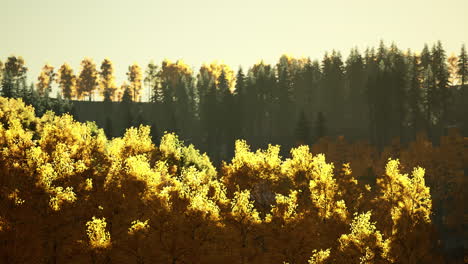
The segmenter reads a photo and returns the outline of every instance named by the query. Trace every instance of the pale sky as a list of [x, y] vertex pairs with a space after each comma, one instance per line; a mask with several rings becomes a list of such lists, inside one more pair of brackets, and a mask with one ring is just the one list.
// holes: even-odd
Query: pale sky
[[127, 0], [0, 0], [0, 60], [4, 61], [10, 55], [23, 56], [29, 69], [28, 80], [36, 82], [39, 71], [46, 62], [57, 68], [65, 62], [69, 62], [78, 74], [80, 61], [86, 56], [93, 58], [98, 66], [106, 56], [113, 61], [116, 69], [116, 79], [119, 86], [125, 79], [125, 73], [129, 65], [136, 61], [144, 68], [153, 59], [158, 65], [165, 58], [172, 60], [182, 59], [196, 70], [202, 63], [220, 60], [237, 70], [240, 64], [245, 69], [262, 59], [268, 63], [275, 63], [283, 53], [321, 59], [325, 51], [338, 50], [346, 57], [351, 47], [356, 46], [362, 51], [368, 46], [377, 46], [382, 38], [387, 45], [394, 41], [401, 49], [421, 50], [425, 43], [432, 44], [441, 39], [448, 54], [454, 52], [458, 54], [462, 43], [468, 43], [468, 0], [394, 0], [390, 1], [372, 0], [238, 0], [234, 1], [212, 0]]

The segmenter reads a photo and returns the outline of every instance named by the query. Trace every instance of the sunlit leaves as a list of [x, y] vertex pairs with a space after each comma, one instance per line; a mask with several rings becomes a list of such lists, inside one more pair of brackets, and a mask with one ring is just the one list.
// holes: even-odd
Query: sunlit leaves
[[238, 222], [242, 224], [254, 224], [262, 222], [259, 214], [250, 200], [250, 190], [245, 190], [234, 194], [234, 198], [231, 203], [232, 209], [232, 217]]
[[282, 218], [286, 222], [290, 221], [292, 219], [297, 215], [297, 209], [298, 203], [297, 205], [298, 200], [297, 196], [298, 192], [296, 191], [291, 191], [291, 192], [288, 197], [280, 194], [276, 194], [276, 205], [274, 205], [270, 213], [274, 216]]
[[92, 220], [88, 221], [86, 224], [86, 232], [88, 236], [90, 245], [93, 248], [99, 249], [102, 248], [106, 248], [110, 246], [111, 244], [111, 238], [109, 233], [106, 229], [107, 224], [105, 218], [99, 218], [93, 217]]
[[136, 221], [133, 221], [131, 226], [128, 230], [128, 233], [131, 235], [133, 235], [139, 232], [144, 232], [148, 230], [149, 228], [148, 220], [147, 220], [143, 222], [139, 220], [134, 220]]
[[328, 263], [325, 261], [329, 258], [330, 254], [330, 249], [326, 249], [328, 250], [318, 250], [320, 251], [314, 250], [312, 253], [312, 255], [308, 262], [310, 264], [321, 264]]
[[231, 92], [234, 88], [235, 84], [235, 75], [234, 71], [225, 64], [214, 62], [210, 64], [203, 64], [200, 68], [200, 75], [203, 76], [209, 76], [210, 79], [214, 82], [216, 87], [218, 87], [221, 74], [224, 73], [224, 76], [227, 83], [227, 87]]
[[141, 101], [142, 78], [142, 72], [141, 67], [137, 64], [135, 63], [130, 66], [129, 66], [127, 74], [128, 79], [129, 83], [130, 94], [132, 98], [132, 101], [137, 102]]
[[75, 201], [77, 199], [72, 187], [68, 187], [64, 189], [63, 187], [54, 187], [52, 191], [53, 195], [50, 200], [50, 206], [54, 211], [58, 211], [61, 207], [64, 202], [68, 202], [71, 203]]
[[77, 80], [75, 75], [73, 72], [73, 70], [69, 64], [65, 63], [58, 69], [57, 75], [58, 75], [56, 80], [59, 85], [60, 88], [62, 93], [62, 96], [67, 99], [71, 99], [75, 97], [77, 93], [76, 82]]
[[[385, 170], [369, 157], [373, 152], [366, 147], [326, 142], [333, 155], [312, 154], [308, 146], [291, 149], [291, 157], [283, 160], [279, 154], [279, 145], [253, 151], [245, 140], [236, 141], [235, 157], [228, 163], [224, 161], [218, 173], [206, 154], [201, 154], [193, 145], [187, 146], [173, 133], [165, 133], [159, 146], [153, 144], [149, 126], [128, 129], [123, 137], [107, 140], [102, 131], [93, 123], [78, 123], [69, 115], [57, 116], [50, 112], [39, 118], [30, 114], [31, 108], [16, 100], [0, 98], [0, 199], [0, 238], [6, 240], [9, 248], [20, 245], [14, 238], [18, 235], [31, 238], [42, 253], [60, 260], [72, 255], [85, 264], [89, 261], [89, 251], [93, 262], [99, 257], [128, 262], [146, 263], [148, 259], [161, 263], [175, 262], [216, 263], [221, 261], [252, 263], [387, 263], [415, 263], [418, 259], [431, 260], [432, 227], [432, 200], [425, 176], [427, 171], [436, 171], [430, 162], [444, 153], [450, 153], [452, 162], [444, 161], [446, 167], [456, 167], [457, 174], [464, 164], [463, 156], [454, 155], [464, 147], [462, 139], [442, 139], [440, 148], [432, 148], [422, 139], [410, 147], [414, 150], [403, 153], [405, 162], [415, 163], [420, 150], [430, 149], [435, 153], [422, 159], [427, 170], [416, 166], [409, 175], [401, 172], [410, 166], [400, 164], [399, 160], [388, 160]], [[377, 186], [364, 185], [360, 179], [367, 166], [381, 167], [382, 174], [377, 175]], [[352, 165], [360, 160], [350, 154], [362, 155], [363, 164]], [[0, 249], [1, 254], [12, 254], [7, 250]], [[30, 221], [32, 215], [38, 221]]]
[[81, 63], [81, 70], [77, 82], [77, 95], [78, 99], [82, 99], [86, 96], [89, 96], [90, 100], [91, 100], [93, 94], [98, 85], [98, 73], [95, 62], [90, 58], [84, 58]]
[[355, 214], [355, 216], [351, 223], [350, 234], [344, 234], [338, 239], [339, 245], [339, 252], [336, 257], [337, 263], [383, 263], [384, 259], [385, 259], [388, 248], [387, 242], [383, 238], [381, 233], [376, 228], [375, 223], [371, 222], [371, 211], [360, 214]]
[[116, 95], [117, 97], [116, 89], [117, 91], [117, 85], [115, 84], [114, 75], [114, 68], [111, 60], [107, 58], [105, 58], [101, 64], [100, 68], [99, 77], [100, 94], [103, 96], [105, 101], [111, 100], [113, 101], [117, 101]]
[[51, 91], [51, 84], [52, 84], [54, 80], [56, 75], [54, 72], [54, 67], [48, 64], [46, 64], [42, 69], [38, 78], [37, 87], [39, 95], [43, 96], [45, 95], [49, 96], [48, 95]]

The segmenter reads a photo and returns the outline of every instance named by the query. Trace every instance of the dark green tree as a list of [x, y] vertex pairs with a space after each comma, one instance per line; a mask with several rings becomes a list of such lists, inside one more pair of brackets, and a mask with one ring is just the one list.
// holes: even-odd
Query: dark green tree
[[162, 99], [161, 83], [158, 66], [152, 61], [147, 65], [147, 66], [144, 79], [145, 86], [147, 86], [149, 91], [149, 97], [151, 102], [162, 102], [163, 98]]
[[346, 124], [348, 126], [358, 126], [363, 128], [367, 128], [366, 118], [361, 118], [366, 115], [365, 85], [366, 78], [365, 73], [365, 69], [364, 60], [357, 49], [357, 48], [352, 49], [348, 58], [346, 61], [345, 71], [346, 83], [345, 90], [346, 88], [346, 99], [345, 106], [348, 117]]
[[461, 81], [461, 85], [463, 86], [467, 83], [468, 79], [468, 57], [466, 49], [464, 43], [461, 48], [460, 54], [458, 60], [458, 74]]
[[436, 135], [437, 139], [443, 132], [443, 131], [447, 125], [448, 120], [449, 106], [451, 103], [451, 91], [449, 88], [449, 75], [447, 63], [447, 58], [444, 50], [440, 41], [439, 41], [432, 47], [432, 68], [434, 76], [435, 85], [435, 99], [433, 103], [434, 115], [436, 118], [438, 128], [438, 135]]
[[308, 145], [311, 143], [310, 140], [310, 127], [309, 122], [303, 110], [301, 110], [296, 126], [295, 131], [296, 141], [296, 145]]
[[318, 140], [323, 137], [326, 136], [326, 121], [323, 112], [318, 112], [317, 115], [315, 124], [316, 132], [316, 140]]

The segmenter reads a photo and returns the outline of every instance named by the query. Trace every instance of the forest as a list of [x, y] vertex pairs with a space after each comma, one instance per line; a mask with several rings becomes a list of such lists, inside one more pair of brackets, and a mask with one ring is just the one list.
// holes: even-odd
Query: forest
[[[113, 63], [106, 58], [98, 69], [92, 59], [84, 58], [78, 75], [66, 62], [56, 71], [52, 65], [45, 65], [35, 83], [27, 84], [27, 68], [23, 57], [11, 56], [1, 64], [0, 138], [0, 262], [11, 263], [395, 263], [466, 263], [466, 176], [468, 172], [468, 65], [465, 47], [456, 55], [447, 56], [440, 42], [423, 48], [421, 52], [402, 51], [393, 44], [387, 48], [383, 41], [377, 49], [369, 48], [362, 54], [355, 48], [344, 62], [339, 52], [326, 53], [322, 61], [283, 55], [275, 66], [260, 62], [245, 71], [241, 68], [236, 72], [223, 63], [202, 64], [197, 75], [185, 62], [164, 60], [160, 66], [150, 62], [145, 72], [135, 63], [128, 68], [128, 81], [119, 86], [115, 82]], [[51, 96], [52, 85], [59, 85], [59, 95]], [[143, 88], [148, 89], [149, 102], [143, 102]]]
[[[265, 148], [270, 144], [277, 144], [283, 147], [281, 154], [286, 156], [290, 148], [303, 144], [311, 144], [325, 136], [335, 137], [343, 136], [348, 140], [369, 142], [380, 150], [397, 138], [405, 144], [416, 139], [417, 133], [424, 131], [434, 144], [451, 128], [458, 128], [462, 135], [468, 136], [468, 94], [466, 86], [468, 81], [468, 65], [467, 54], [464, 44], [457, 55], [448, 56], [440, 42], [424, 46], [421, 51], [401, 50], [394, 43], [387, 47], [383, 40], [377, 48], [367, 48], [362, 55], [356, 48], [352, 49], [345, 61], [337, 51], [326, 53], [321, 61], [282, 55], [276, 65], [267, 64], [261, 61], [246, 70], [239, 68], [236, 72], [224, 63], [203, 64], [197, 72], [181, 60], [174, 62], [165, 59], [160, 66], [151, 61], [144, 70], [136, 63], [128, 67], [127, 80], [120, 85], [116, 84], [113, 62], [105, 58], [99, 66], [90, 58], [84, 58], [76, 74], [67, 62], [56, 69], [47, 63], [35, 81], [28, 84], [26, 63], [21, 57], [9, 56], [0, 66], [2, 74], [2, 94], [6, 97], [22, 98], [28, 104], [34, 105], [39, 117], [49, 108], [58, 113], [70, 112], [78, 121], [94, 121], [105, 130], [109, 137], [122, 136], [127, 128], [143, 124], [151, 127], [153, 139], [160, 138], [165, 131], [176, 133], [180, 138], [207, 153], [216, 164], [233, 157], [235, 139], [245, 139], [255, 148]], [[59, 94], [48, 101], [53, 86], [57, 86]]]

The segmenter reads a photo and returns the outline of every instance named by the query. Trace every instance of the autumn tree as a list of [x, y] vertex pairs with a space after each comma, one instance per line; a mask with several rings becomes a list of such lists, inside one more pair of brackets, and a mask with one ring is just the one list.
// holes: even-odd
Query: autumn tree
[[130, 93], [132, 97], [132, 101], [137, 102], [141, 101], [142, 80], [142, 74], [141, 67], [137, 64], [135, 63], [128, 67], [127, 77], [128, 77]]
[[77, 80], [77, 98], [82, 100], [85, 96], [89, 96], [89, 99], [91, 102], [94, 92], [98, 86], [98, 72], [96, 68], [94, 61], [90, 58], [84, 58], [81, 63], [81, 70]]
[[24, 59], [22, 57], [10, 56], [5, 63], [3, 73], [1, 87], [2, 85], [2, 95], [6, 97], [19, 97], [23, 91], [26, 87], [26, 74], [28, 69], [25, 65]]
[[384, 238], [380, 231], [376, 228], [375, 223], [371, 222], [371, 211], [360, 214], [356, 214], [350, 225], [350, 233], [341, 235], [338, 240], [339, 246], [337, 251], [332, 251], [331, 259], [330, 263], [385, 263], [392, 263], [387, 258], [389, 248], [388, 243]]
[[[413, 170], [411, 178], [408, 174], [402, 174], [400, 171], [400, 164], [399, 160], [390, 160], [387, 163], [385, 175], [376, 181], [381, 191], [378, 207], [381, 209], [377, 218], [384, 235], [388, 236], [389, 240], [389, 260], [398, 260], [402, 263], [415, 263], [425, 259], [429, 260], [433, 251], [431, 241], [433, 241], [434, 232], [431, 222], [432, 202], [428, 187], [426, 186], [424, 177], [425, 169], [418, 167]], [[423, 233], [425, 238], [421, 240]]]
[[99, 80], [100, 93], [102, 97], [103, 95], [104, 101], [116, 101], [116, 90], [117, 88], [114, 79], [114, 70], [112, 62], [109, 58], [105, 58], [101, 64], [99, 75], [100, 79]]
[[48, 64], [46, 64], [42, 69], [41, 73], [39, 74], [38, 81], [36, 85], [39, 95], [48, 97], [51, 91], [51, 86], [55, 79], [56, 75], [54, 72], [54, 67]]
[[56, 80], [59, 85], [59, 87], [61, 90], [63, 97], [67, 99], [71, 99], [75, 97], [76, 95], [76, 77], [71, 67], [68, 63], [64, 63], [59, 69], [57, 73], [57, 78]]

